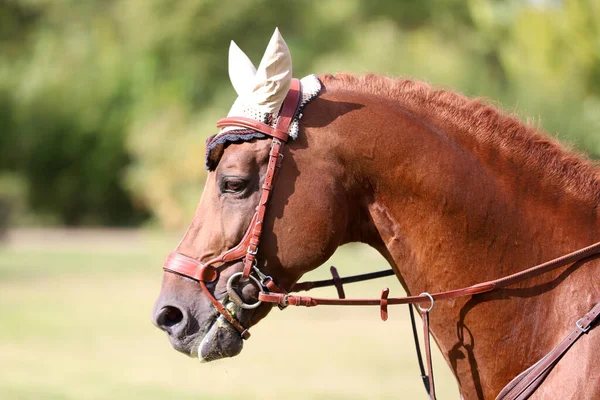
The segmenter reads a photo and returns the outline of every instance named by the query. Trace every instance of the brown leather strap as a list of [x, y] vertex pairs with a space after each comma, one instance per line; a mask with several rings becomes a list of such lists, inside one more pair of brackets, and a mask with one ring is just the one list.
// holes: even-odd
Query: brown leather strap
[[[599, 242], [585, 248], [520, 272], [498, 279], [459, 289], [431, 294], [434, 300], [444, 300], [484, 293], [508, 286], [555, 269], [575, 262], [584, 263], [600, 257], [600, 242]], [[323, 305], [333, 305], [350, 306], [362, 305], [380, 306], [380, 298], [356, 299], [342, 299], [320, 298], [305, 296], [299, 296], [269, 293], [260, 293], [258, 299], [267, 302], [271, 302], [283, 305], [287, 304], [312, 306]], [[430, 297], [424, 295], [388, 298], [388, 305], [430, 303]]]
[[250, 336], [250, 332], [229, 312], [221, 302], [217, 300], [211, 292], [207, 288], [204, 281], [199, 282], [202, 290], [209, 299], [214, 306], [219, 312], [240, 334], [243, 339], [248, 339]]
[[271, 277], [268, 277], [262, 282], [269, 291], [273, 292], [282, 293], [287, 293], [283, 289], [276, 284]]
[[597, 303], [590, 311], [575, 323], [576, 327], [550, 352], [532, 366], [512, 380], [497, 396], [495, 400], [524, 400], [530, 397], [543, 381], [552, 369], [569, 349], [583, 334], [588, 332], [592, 328], [593, 324], [598, 318], [600, 314], [600, 303]]
[[424, 344], [426, 356], [426, 361], [428, 372], [429, 395], [431, 400], [436, 400], [433, 372], [431, 353], [430, 333], [429, 314], [429, 310], [419, 308], [423, 320], [424, 338]]
[[413, 334], [413, 338], [415, 346], [418, 364], [419, 365], [420, 375], [424, 385], [426, 391], [429, 395], [430, 390], [429, 387], [429, 377], [426, 373], [423, 363], [422, 355], [420, 347], [418, 335], [414, 316], [413, 305], [408, 305], [411, 324], [411, 329]]
[[197, 281], [213, 282], [217, 277], [217, 273], [215, 269], [208, 265], [204, 266], [195, 260], [189, 257], [176, 253], [170, 253], [165, 261], [164, 270], [188, 277], [189, 277]]
[[301, 98], [301, 84], [299, 79], [292, 79], [288, 92], [282, 106], [277, 124], [274, 128], [266, 124], [247, 117], [236, 116], [224, 118], [217, 121], [217, 127], [220, 128], [231, 126], [243, 128], [248, 128], [280, 140], [286, 143], [289, 137], [288, 133], [289, 127], [294, 118], [300, 104]]
[[292, 79], [287, 95], [283, 103], [277, 124], [275, 128], [278, 131], [287, 135], [290, 126], [297, 112], [301, 102], [301, 83], [299, 79]]
[[[260, 132], [272, 137], [276, 138], [287, 143], [288, 137], [287, 131], [280, 131], [266, 124], [262, 123], [250, 118], [244, 117], [228, 117], [221, 119], [217, 122], [217, 128], [222, 128], [232, 126], [243, 128], [248, 128], [258, 132]], [[216, 138], [220, 136], [217, 134]]]
[[388, 317], [388, 310], [387, 305], [388, 307], [388, 302], [389, 288], [386, 288], [382, 290], [382, 291], [380, 299], [380, 312], [382, 321], [387, 321]]
[[169, 254], [163, 268], [166, 271], [171, 272], [191, 278], [199, 282], [200, 287], [215, 307], [240, 333], [244, 339], [250, 338], [250, 334], [247, 329], [240, 324], [225, 308], [222, 303], [217, 300], [210, 292], [206, 286], [205, 282], [211, 282], [217, 279], [218, 275], [216, 268], [209, 264], [202, 264], [196, 260], [181, 254], [173, 252]]
[[[244, 263], [243, 277], [248, 278], [251, 272], [255, 262], [262, 232], [263, 221], [266, 213], [266, 209], [277, 171], [281, 164], [282, 153], [284, 144], [287, 140], [289, 127], [298, 109], [301, 98], [301, 82], [297, 79], [293, 79], [291, 83], [290, 88], [282, 106], [279, 118], [275, 128], [272, 133], [266, 133], [274, 137], [271, 147], [265, 180], [262, 189], [261, 197], [256, 211], [257, 219], [251, 233]], [[285, 140], [280, 138], [285, 136]], [[281, 139], [282, 142], [275, 139]]]
[[270, 151], [265, 179], [262, 187], [262, 191], [256, 211], [256, 221], [251, 231], [246, 252], [244, 264], [243, 276], [247, 278], [250, 274], [255, 261], [262, 232], [263, 221], [266, 213], [267, 204], [272, 189], [277, 167], [277, 162], [284, 144], [277, 140], [273, 139]]

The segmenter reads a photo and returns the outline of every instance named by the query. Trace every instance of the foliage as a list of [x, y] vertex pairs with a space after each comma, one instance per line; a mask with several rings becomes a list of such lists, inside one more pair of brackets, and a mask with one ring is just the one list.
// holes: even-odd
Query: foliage
[[4, 174], [0, 174], [0, 241], [5, 238], [9, 228], [15, 218], [15, 215], [23, 213], [24, 204], [26, 203], [27, 195], [26, 181], [15, 174]]
[[233, 38], [257, 64], [274, 27], [279, 26], [291, 48], [296, 75], [342, 71], [410, 76], [500, 101], [505, 107], [542, 120], [543, 127], [595, 155], [600, 156], [600, 3], [590, 0], [540, 0], [532, 1], [466, 0], [392, 1], [376, 0], [319, 1], [231, 0], [116, 0], [106, 1], [50, 0], [5, 0], [0, 6], [0, 170], [16, 171], [28, 180], [30, 206], [37, 212], [54, 213], [66, 224], [137, 224], [150, 214], [166, 226], [180, 226], [187, 221], [198, 198], [205, 175], [203, 167], [204, 139], [214, 132], [214, 121], [224, 114], [235, 97], [227, 78], [227, 48]]

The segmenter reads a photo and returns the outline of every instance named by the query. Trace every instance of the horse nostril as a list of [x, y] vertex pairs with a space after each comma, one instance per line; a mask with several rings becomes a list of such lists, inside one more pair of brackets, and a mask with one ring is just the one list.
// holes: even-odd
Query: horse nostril
[[158, 313], [156, 317], [156, 323], [159, 328], [165, 331], [170, 334], [172, 333], [172, 328], [182, 322], [184, 318], [182, 311], [178, 308], [173, 306], [164, 306]]

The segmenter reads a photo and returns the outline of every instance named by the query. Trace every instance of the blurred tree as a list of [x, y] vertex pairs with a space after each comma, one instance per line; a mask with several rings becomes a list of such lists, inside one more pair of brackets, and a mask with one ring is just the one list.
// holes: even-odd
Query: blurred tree
[[279, 26], [291, 48], [296, 76], [337, 71], [407, 75], [452, 87], [472, 95], [490, 97], [523, 114], [543, 118], [543, 126], [596, 155], [600, 155], [600, 4], [592, 0], [502, 0], [426, 0], [422, 1], [346, 0], [303, 1], [249, 0], [121, 0], [99, 1], [61, 0], [4, 0], [0, 5], [0, 171], [16, 171], [28, 182], [30, 205], [36, 213], [53, 214], [66, 224], [136, 224], [150, 215], [166, 226], [185, 225], [199, 196], [204, 178], [204, 139], [214, 132], [214, 122], [228, 109], [235, 96], [227, 78], [227, 48], [232, 38], [258, 63], [274, 27]]

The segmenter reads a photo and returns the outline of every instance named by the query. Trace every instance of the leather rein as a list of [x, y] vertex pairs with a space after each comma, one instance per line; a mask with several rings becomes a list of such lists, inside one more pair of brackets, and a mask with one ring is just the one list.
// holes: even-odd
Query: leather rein
[[[307, 291], [315, 287], [336, 286], [339, 299], [292, 295], [277, 285], [271, 277], [263, 274], [257, 266], [257, 256], [268, 201], [283, 158], [283, 148], [289, 137], [288, 130], [300, 106], [302, 89], [299, 79], [293, 79], [283, 104], [275, 127], [244, 117], [228, 117], [217, 121], [217, 128], [236, 127], [254, 130], [272, 138], [266, 175], [258, 205], [247, 230], [239, 244], [204, 263], [193, 258], [174, 252], [169, 254], [163, 267], [165, 271], [186, 277], [198, 282], [202, 290], [217, 310], [240, 334], [243, 339], [250, 338], [249, 327], [244, 327], [227, 306], [229, 300], [244, 309], [255, 309], [262, 303], [272, 303], [284, 308], [290, 305], [311, 307], [319, 305], [360, 306], [379, 306], [382, 321], [388, 320], [388, 305], [415, 304], [423, 317], [428, 372], [425, 376], [411, 308], [411, 316], [422, 378], [431, 399], [436, 399], [431, 362], [429, 331], [429, 313], [433, 308], [435, 301], [452, 299], [486, 293], [503, 288], [572, 263], [579, 265], [600, 257], [600, 242], [574, 252], [514, 274], [501, 278], [458, 289], [430, 294], [426, 292], [413, 296], [388, 298], [389, 289], [384, 289], [379, 298], [346, 299], [342, 284], [395, 275], [394, 270], [389, 270], [341, 278], [335, 268], [331, 266], [332, 280], [296, 283], [289, 292]], [[521, 399], [523, 394], [531, 394], [554, 365], [547, 360], [555, 351], [554, 364], [579, 336], [589, 330], [600, 313], [600, 302], [590, 312], [577, 321], [575, 330], [566, 338], [568, 345], [558, 346], [539, 362], [513, 380], [503, 390], [497, 399]], [[227, 281], [227, 293], [224, 299], [218, 301], [206, 285], [218, 280], [219, 272], [216, 266], [243, 260], [243, 271], [235, 273]], [[259, 287], [258, 302], [251, 304], [245, 303], [234, 288], [235, 280], [249, 280]]]

